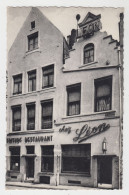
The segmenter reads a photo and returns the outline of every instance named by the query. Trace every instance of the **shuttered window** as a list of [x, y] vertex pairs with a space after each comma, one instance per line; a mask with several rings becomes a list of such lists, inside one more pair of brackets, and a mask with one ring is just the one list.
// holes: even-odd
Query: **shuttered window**
[[95, 80], [95, 111], [98, 112], [102, 111], [111, 110], [112, 94], [112, 77], [108, 77], [104, 78]]
[[81, 84], [75, 84], [77, 85], [68, 86], [67, 89], [67, 94], [68, 98], [67, 99], [68, 103], [67, 108], [67, 114], [68, 116], [80, 114], [80, 104], [81, 100], [80, 102], [81, 98]]
[[62, 172], [67, 172], [84, 173], [90, 173], [90, 165], [91, 149], [91, 145], [89, 144], [84, 144], [80, 145], [62, 145]]

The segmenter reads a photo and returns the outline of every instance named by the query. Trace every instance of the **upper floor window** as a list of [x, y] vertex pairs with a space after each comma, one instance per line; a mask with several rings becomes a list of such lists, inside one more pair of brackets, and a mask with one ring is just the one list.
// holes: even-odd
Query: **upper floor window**
[[53, 101], [51, 100], [47, 100], [49, 101], [44, 101], [41, 103], [42, 107], [42, 127], [40, 128], [45, 129], [51, 129], [52, 128], [52, 124], [53, 112]]
[[34, 130], [35, 128], [35, 103], [30, 103], [32, 104], [27, 104], [27, 130]]
[[54, 86], [54, 65], [53, 64], [46, 67], [43, 68], [43, 85], [42, 83], [43, 88], [50, 87]]
[[80, 110], [81, 96], [81, 84], [76, 84], [74, 85], [68, 86], [67, 89], [67, 115], [69, 116], [73, 115], [77, 115], [80, 114]]
[[34, 70], [29, 72], [28, 73], [28, 90], [29, 92], [37, 90], [36, 89], [36, 70]]
[[12, 131], [20, 131], [21, 129], [21, 106], [20, 105], [18, 106], [12, 107]]
[[95, 112], [97, 112], [111, 110], [112, 104], [112, 77], [110, 76], [111, 77], [107, 77], [95, 80]]
[[28, 51], [31, 51], [38, 48], [38, 32], [35, 33], [28, 36]]
[[94, 61], [94, 44], [90, 43], [91, 44], [87, 44], [84, 48], [84, 64], [86, 64], [90, 63]]
[[35, 27], [35, 21], [32, 21], [31, 24], [31, 29], [34, 29]]
[[21, 94], [22, 92], [22, 74], [18, 74], [20, 75], [13, 76], [14, 85], [13, 88], [13, 94]]

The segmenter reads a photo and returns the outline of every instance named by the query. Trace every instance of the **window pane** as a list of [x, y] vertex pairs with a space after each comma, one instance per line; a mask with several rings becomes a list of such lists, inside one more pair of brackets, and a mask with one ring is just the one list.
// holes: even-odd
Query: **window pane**
[[110, 95], [110, 90], [111, 90], [109, 85], [105, 85], [107, 84], [99, 86], [97, 88], [97, 97], [100, 97]]
[[69, 97], [68, 95], [69, 99], [69, 103], [70, 102], [80, 101], [80, 91], [72, 91], [74, 92], [69, 92]]
[[49, 86], [53, 86], [53, 83], [54, 75], [49, 75]]
[[18, 84], [14, 84], [14, 93], [18, 93]]
[[36, 89], [36, 79], [33, 79], [33, 91], [37, 90]]
[[28, 91], [32, 91], [32, 80], [29, 80], [29, 87]]
[[42, 154], [41, 167], [41, 171], [44, 172], [53, 172], [54, 164], [54, 154], [53, 149], [54, 151], [54, 146], [42, 146]]
[[10, 161], [10, 170], [19, 171], [20, 169], [20, 148], [18, 147], [14, 147], [9, 150], [11, 150]]
[[21, 119], [21, 110], [15, 110], [13, 113], [14, 120]]
[[48, 86], [48, 76], [44, 76], [43, 79], [43, 86]]

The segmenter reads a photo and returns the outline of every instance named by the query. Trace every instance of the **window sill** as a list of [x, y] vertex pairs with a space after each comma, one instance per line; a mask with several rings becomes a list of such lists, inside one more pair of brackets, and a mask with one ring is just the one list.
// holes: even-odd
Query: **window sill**
[[87, 173], [61, 173], [58, 175], [63, 176], [74, 176], [87, 177], [91, 177], [91, 175]]
[[41, 52], [39, 49], [39, 47], [37, 48], [30, 51], [28, 51], [30, 50], [26, 51], [25, 57], [26, 56], [33, 53], [38, 52], [42, 53]]
[[83, 65], [78, 68], [81, 68], [86, 67], [91, 65], [99, 63], [97, 62], [99, 61], [95, 61], [90, 63], [84, 64]]

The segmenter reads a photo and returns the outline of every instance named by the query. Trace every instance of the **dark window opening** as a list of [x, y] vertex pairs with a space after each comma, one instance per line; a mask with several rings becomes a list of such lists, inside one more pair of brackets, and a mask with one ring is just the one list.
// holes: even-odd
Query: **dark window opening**
[[42, 84], [43, 88], [52, 87], [54, 86], [54, 65], [50, 65], [48, 66], [43, 68], [43, 83]]
[[84, 64], [90, 63], [94, 61], [94, 45], [91, 43], [89, 44], [84, 47]]
[[104, 111], [111, 110], [112, 104], [111, 106], [112, 98], [112, 78], [111, 76], [109, 77], [95, 80], [95, 112], [99, 112]]
[[54, 146], [43, 146], [41, 148], [42, 154], [41, 154], [42, 156], [41, 159], [42, 157], [41, 162], [41, 172], [53, 172], [54, 166]]
[[38, 48], [38, 32], [37, 32], [33, 34], [28, 36], [28, 50], [31, 51]]
[[35, 21], [31, 22], [31, 29], [34, 29], [35, 27]]
[[29, 92], [37, 90], [36, 89], [36, 70], [34, 70], [29, 72], [28, 73], [28, 90]]
[[22, 92], [22, 74], [18, 75], [17, 75], [13, 77], [14, 83], [13, 93], [14, 95], [17, 94], [21, 94]]
[[33, 146], [26, 146], [27, 154], [34, 154], [35, 152], [35, 147]]
[[81, 96], [81, 84], [75, 84], [77, 85], [68, 86], [67, 89], [67, 103], [68, 101], [67, 106], [67, 115], [69, 116], [73, 115], [77, 115], [80, 114], [80, 110]]
[[27, 130], [34, 130], [35, 128], [35, 104], [28, 104], [27, 107]]
[[20, 147], [10, 147], [10, 154], [11, 152], [10, 159], [10, 170], [16, 171], [20, 171]]
[[20, 131], [21, 129], [21, 106], [15, 106], [17, 107], [12, 107], [12, 131]]
[[42, 127], [40, 128], [45, 129], [51, 129], [52, 128], [52, 124], [53, 112], [53, 101], [51, 100], [49, 101], [45, 101], [41, 103], [42, 107]]
[[81, 145], [62, 145], [62, 172], [66, 172], [73, 173], [71, 172], [80, 173], [85, 173], [90, 174], [90, 168], [91, 152], [91, 145], [89, 144], [83, 144]]

